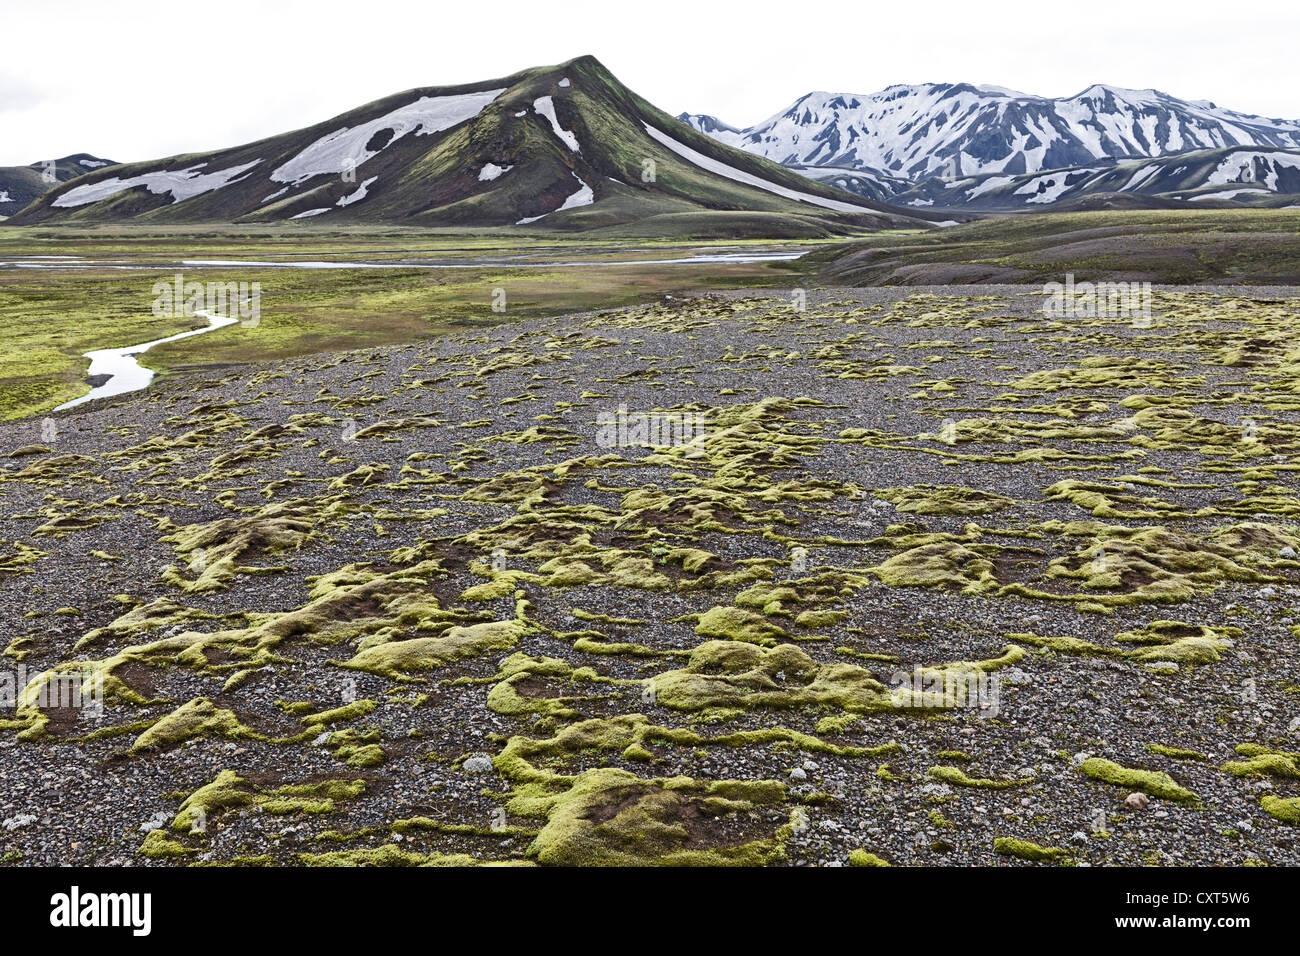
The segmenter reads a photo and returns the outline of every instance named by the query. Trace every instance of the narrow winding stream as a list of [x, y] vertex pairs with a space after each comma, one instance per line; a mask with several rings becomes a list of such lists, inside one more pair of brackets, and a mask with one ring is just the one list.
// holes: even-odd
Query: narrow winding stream
[[91, 362], [86, 376], [92, 380], [105, 376], [109, 376], [103, 383], [92, 387], [91, 392], [56, 407], [55, 411], [65, 410], [93, 400], [145, 389], [155, 376], [154, 371], [140, 364], [136, 357], [157, 345], [199, 335], [237, 323], [239, 319], [216, 315], [204, 310], [196, 310], [195, 315], [208, 321], [208, 326], [187, 331], [141, 344], [120, 348], [95, 350], [83, 354]]
[[[177, 265], [189, 268], [389, 269], [569, 268], [591, 266], [611, 267], [649, 265], [736, 264], [794, 260], [805, 252], [755, 249], [736, 252], [720, 252], [673, 258], [635, 260], [537, 261], [471, 259], [463, 262], [339, 261], [284, 260], [278, 261], [182, 259]], [[86, 377], [97, 384], [86, 394], [56, 407], [54, 411], [66, 410], [94, 400], [146, 389], [156, 374], [138, 362], [137, 357], [157, 345], [199, 335], [237, 323], [238, 319], [215, 315], [205, 310], [197, 310], [194, 315], [208, 320], [208, 326], [136, 345], [82, 353], [91, 361]], [[0, 269], [75, 269], [98, 268], [157, 271], [160, 265], [107, 264], [74, 256], [10, 256], [0, 260]]]

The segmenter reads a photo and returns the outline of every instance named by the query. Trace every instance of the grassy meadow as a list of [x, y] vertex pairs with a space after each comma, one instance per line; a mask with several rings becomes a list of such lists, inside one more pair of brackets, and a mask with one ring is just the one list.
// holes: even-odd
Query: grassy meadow
[[[47, 228], [0, 230], [0, 262], [22, 256], [80, 256], [91, 262], [78, 269], [0, 268], [0, 340], [7, 346], [0, 355], [0, 421], [40, 414], [87, 392], [85, 351], [143, 343], [201, 326], [202, 320], [154, 317], [152, 285], [182, 272], [188, 280], [261, 284], [261, 315], [256, 327], [233, 326], [151, 349], [142, 362], [164, 376], [192, 366], [269, 361], [292, 356], [415, 341], [453, 331], [546, 316], [618, 307], [705, 289], [791, 284], [790, 262], [651, 264], [647, 261], [772, 245], [743, 240], [708, 244], [652, 239], [619, 242], [487, 234], [466, 235], [395, 229], [307, 231], [240, 229], [218, 232], [181, 227], [162, 232], [127, 229], [86, 229], [72, 234]], [[248, 265], [202, 268], [181, 266], [178, 260], [227, 258], [273, 262], [279, 259], [393, 262], [394, 269], [297, 269]], [[433, 269], [400, 267], [403, 260], [494, 262], [482, 267]], [[780, 248], [795, 251], [812, 243], [782, 242]], [[638, 264], [577, 266], [572, 263], [614, 263], [631, 259]]]

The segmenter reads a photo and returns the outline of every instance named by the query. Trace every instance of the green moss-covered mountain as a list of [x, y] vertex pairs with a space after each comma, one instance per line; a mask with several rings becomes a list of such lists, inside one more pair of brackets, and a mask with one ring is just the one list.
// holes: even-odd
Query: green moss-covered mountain
[[919, 226], [938, 216], [901, 210], [810, 181], [774, 163], [718, 143], [664, 113], [622, 85], [595, 58], [587, 56], [553, 67], [531, 69], [504, 79], [447, 87], [417, 89], [389, 97], [311, 127], [235, 148], [120, 166], [51, 192], [12, 221], [18, 224], [116, 222], [256, 222], [307, 219], [320, 223], [400, 223], [431, 226], [519, 226], [576, 230], [654, 221], [666, 232], [720, 231], [738, 234], [820, 234], [894, 226]]

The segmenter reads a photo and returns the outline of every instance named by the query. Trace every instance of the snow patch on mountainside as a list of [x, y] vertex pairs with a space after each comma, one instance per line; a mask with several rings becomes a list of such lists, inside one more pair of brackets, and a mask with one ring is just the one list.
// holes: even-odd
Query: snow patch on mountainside
[[478, 175], [478, 181], [482, 182], [494, 180], [514, 167], [512, 165], [500, 166], [492, 163], [488, 163], [483, 166]]
[[[579, 184], [579, 189], [565, 200], [554, 212], [590, 205], [594, 204], [594, 191], [573, 172], [572, 174]], [[524, 218], [517, 221], [516, 226], [538, 221], [551, 213], [546, 213], [538, 216]]]
[[198, 172], [208, 164], [202, 163], [183, 170], [146, 173], [125, 179], [115, 177], [76, 187], [54, 200], [52, 205], [61, 208], [72, 208], [103, 200], [126, 190], [141, 186], [146, 187], [153, 194], [171, 193], [174, 204], [239, 181], [239, 177], [262, 161], [255, 160], [249, 163], [209, 173]]
[[576, 137], [573, 133], [562, 128], [556, 114], [553, 100], [551, 96], [543, 96], [534, 100], [533, 105], [537, 113], [547, 118], [555, 134], [559, 138], [574, 152], [580, 152], [580, 148]]
[[1009, 176], [991, 176], [971, 189], [966, 196], [967, 200], [972, 200], [984, 194], [1001, 188], [1005, 186], [1009, 185], [1015, 181], [1015, 177]]
[[[385, 148], [408, 134], [427, 135], [443, 131], [476, 116], [504, 92], [502, 89], [452, 95], [424, 97], [363, 124], [344, 128], [320, 138], [271, 173], [271, 179], [278, 182], [300, 183], [316, 175], [341, 173], [347, 169], [355, 169]], [[378, 149], [369, 149], [368, 144], [380, 131], [391, 131], [390, 138]]]
[[711, 173], [791, 199], [838, 211], [865, 212], [864, 207], [850, 203], [827, 199], [776, 184], [711, 158], [680, 142], [647, 123], [642, 124], [650, 136], [675, 153], [697, 166]]
[[1259, 187], [1244, 187], [1234, 189], [1222, 190], [1211, 193], [1198, 194], [1194, 196], [1188, 197], [1189, 201], [1220, 200], [1230, 200], [1242, 195], [1267, 195], [1269, 190]]
[[1268, 151], [1237, 152], [1223, 160], [1220, 164], [1206, 179], [1206, 185], [1216, 185], [1254, 181], [1256, 164], [1263, 164], [1267, 169], [1260, 183], [1269, 190], [1277, 190], [1278, 169], [1300, 169], [1300, 156], [1291, 154]]
[[1058, 173], [1036, 178], [1015, 190], [1015, 194], [1030, 196], [1026, 199], [1026, 203], [1043, 204], [1055, 202], [1069, 186], [1067, 173]]
[[378, 176], [374, 176], [362, 182], [354, 192], [342, 197], [337, 201], [336, 206], [341, 207], [345, 207], [366, 198], [369, 187], [377, 181]]

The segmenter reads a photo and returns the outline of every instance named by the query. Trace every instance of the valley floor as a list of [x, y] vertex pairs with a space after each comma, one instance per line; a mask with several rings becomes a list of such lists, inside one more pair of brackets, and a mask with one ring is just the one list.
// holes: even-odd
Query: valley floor
[[[421, 340], [460, 330], [490, 327], [513, 321], [653, 301], [664, 294], [792, 283], [793, 258], [818, 244], [798, 241], [697, 242], [648, 239], [543, 238], [480, 232], [471, 234], [376, 228], [352, 230], [263, 230], [228, 227], [143, 231], [126, 227], [75, 231], [6, 228], [0, 236], [0, 421], [44, 413], [89, 393], [87, 353], [171, 338], [178, 339], [150, 349], [144, 364], [162, 376], [196, 368], [251, 362], [271, 363], [285, 358]], [[177, 336], [208, 324], [202, 317], [156, 308], [159, 292], [178, 283], [202, 283], [205, 291], [221, 287], [258, 291], [258, 320], [234, 323], [199, 340]], [[236, 301], [222, 301], [213, 314], [233, 312]]]
[[[451, 334], [432, 340], [200, 372], [163, 381], [134, 397], [0, 426], [0, 644], [18, 705], [0, 713], [0, 860], [13, 864], [357, 863], [1210, 864], [1300, 864], [1300, 641], [1297, 637], [1300, 393], [1292, 349], [1300, 289], [1157, 289], [1154, 320], [1046, 319], [1033, 289], [984, 286], [816, 291], [745, 290]], [[103, 710], [74, 707], [53, 692], [100, 683]]]

